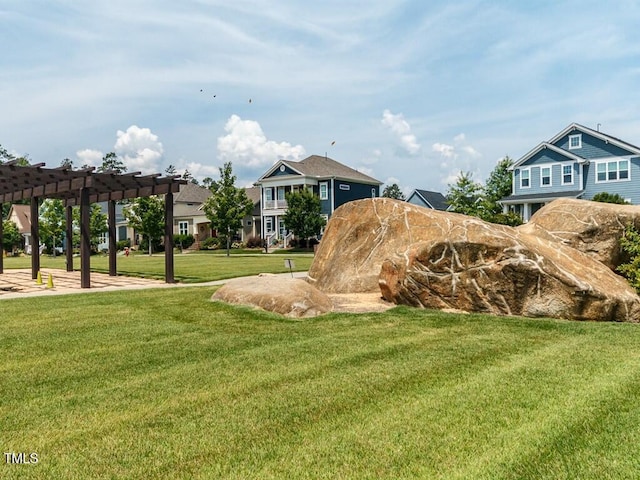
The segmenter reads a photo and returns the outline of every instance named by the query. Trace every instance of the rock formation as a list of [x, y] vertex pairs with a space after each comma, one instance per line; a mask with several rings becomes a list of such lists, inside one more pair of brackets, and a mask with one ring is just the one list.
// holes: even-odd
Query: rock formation
[[332, 311], [332, 303], [329, 297], [302, 279], [284, 277], [272, 275], [262, 275], [254, 277], [233, 279], [226, 283], [213, 294], [212, 299], [232, 303], [253, 306], [294, 318], [311, 317]]
[[351, 201], [335, 211], [328, 225], [309, 273], [310, 281], [324, 292], [371, 292], [380, 289], [385, 299], [396, 303], [435, 308], [450, 308], [491, 313], [593, 320], [640, 321], [640, 299], [626, 281], [597, 260], [557, 239], [558, 232], [550, 232], [539, 235], [532, 234], [530, 230], [547, 232], [542, 227], [514, 228], [487, 223], [472, 217], [422, 208], [407, 203], [384, 198]]
[[619, 244], [619, 240], [627, 224], [631, 223], [640, 229], [640, 207], [631, 205], [620, 205], [572, 199], [557, 199], [536, 212], [528, 223], [518, 227], [518, 231], [563, 243], [591, 256], [613, 270], [626, 260]]

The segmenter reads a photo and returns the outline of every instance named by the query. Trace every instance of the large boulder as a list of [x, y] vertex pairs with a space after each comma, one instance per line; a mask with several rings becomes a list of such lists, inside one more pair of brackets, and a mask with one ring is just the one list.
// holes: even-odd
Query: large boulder
[[640, 206], [611, 204], [584, 200], [568, 199], [557, 199], [542, 208], [534, 214], [528, 223], [518, 227], [519, 231], [551, 240], [555, 240], [585, 253], [604, 264], [613, 270], [627, 260], [620, 246], [619, 241], [627, 224], [633, 224], [636, 228], [640, 228]]
[[551, 238], [535, 236], [511, 227], [490, 224], [472, 217], [427, 209], [391, 199], [380, 198], [351, 202], [337, 209], [329, 223], [309, 273], [310, 280], [321, 290], [334, 292], [381, 291], [384, 298], [395, 303], [434, 308], [450, 308], [491, 313], [593, 320], [640, 321], [640, 299], [624, 280], [601, 263], [581, 252]]
[[254, 277], [233, 279], [227, 282], [213, 294], [212, 299], [229, 303], [253, 306], [289, 317], [296, 318], [311, 317], [330, 312], [332, 308], [332, 302], [329, 297], [302, 279], [285, 277], [274, 275], [261, 275]]

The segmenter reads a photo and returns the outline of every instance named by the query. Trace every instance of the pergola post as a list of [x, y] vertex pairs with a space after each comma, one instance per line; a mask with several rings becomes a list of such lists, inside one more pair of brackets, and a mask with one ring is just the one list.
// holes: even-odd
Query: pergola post
[[67, 272], [72, 272], [73, 270], [73, 207], [69, 205], [65, 206], [66, 234], [65, 242], [66, 264], [66, 268]]
[[40, 249], [39, 226], [39, 210], [38, 205], [39, 201], [39, 197], [32, 197], [30, 201], [31, 232], [31, 255], [32, 279], [36, 279], [40, 268]]
[[165, 196], [165, 236], [164, 240], [165, 254], [165, 283], [175, 283], [174, 272], [173, 224], [173, 194], [170, 190]]
[[109, 276], [117, 276], [117, 260], [116, 223], [115, 216], [116, 218], [116, 202], [112, 200], [108, 200], [108, 238], [109, 260]]
[[91, 253], [90, 236], [90, 212], [89, 189], [85, 187], [80, 189], [80, 230], [81, 234], [80, 245], [81, 269], [81, 288], [90, 288], [90, 257]]

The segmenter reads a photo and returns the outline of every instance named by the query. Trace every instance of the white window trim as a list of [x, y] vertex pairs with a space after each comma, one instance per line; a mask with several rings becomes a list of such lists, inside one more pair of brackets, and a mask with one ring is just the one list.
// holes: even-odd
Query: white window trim
[[[531, 187], [531, 168], [529, 167], [527, 168], [520, 168], [519, 171], [520, 175], [519, 176], [520, 189], [530, 189]], [[523, 174], [525, 171], [528, 172], [528, 182], [529, 182], [528, 186], [523, 186]]]
[[[582, 148], [582, 134], [576, 134], [572, 135], [569, 135], [569, 140], [568, 149], [571, 150], [578, 149]], [[578, 140], [578, 145], [576, 146], [572, 146], [572, 139], [574, 139], [575, 138], [579, 139]]]
[[[319, 192], [320, 200], [328, 200], [329, 196], [328, 191], [328, 182], [320, 182], [319, 185]], [[324, 190], [324, 195], [323, 192], [323, 188]]]
[[[631, 181], [631, 158], [608, 158], [610, 159], [605, 159], [594, 161], [594, 177], [595, 183], [609, 183], [626, 182]], [[617, 166], [618, 177], [620, 172], [619, 163], [621, 161], [627, 161], [627, 169], [628, 175], [626, 179], [622, 179], [618, 178], [612, 181], [608, 179], [609, 174], [608, 163], [612, 162], [616, 162]], [[605, 180], [598, 180], [598, 164], [605, 164]]]
[[[547, 188], [553, 186], [553, 170], [552, 166], [541, 166], [540, 169], [540, 187], [543, 188]], [[543, 185], [543, 172], [542, 174], [543, 169], [548, 169], [549, 171], [549, 183], [545, 185], [544, 183]]]
[[[561, 184], [562, 186], [569, 185], [573, 185], [575, 182], [575, 174], [574, 167], [573, 163], [562, 163], [561, 166], [560, 174], [561, 180]], [[571, 171], [571, 182], [565, 182], [564, 178], [565, 174], [564, 173], [564, 168], [566, 167], [570, 167]]]
[[[188, 235], [189, 233], [189, 222], [187, 221], [179, 221], [178, 224], [178, 233], [181, 235]], [[183, 229], [182, 227], [185, 227], [184, 230], [185, 233], [182, 233]]]

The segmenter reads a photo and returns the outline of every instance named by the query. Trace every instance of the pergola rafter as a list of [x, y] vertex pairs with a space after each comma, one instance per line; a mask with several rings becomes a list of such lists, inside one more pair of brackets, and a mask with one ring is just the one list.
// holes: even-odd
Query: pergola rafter
[[[90, 288], [90, 257], [89, 208], [92, 203], [108, 202], [109, 258], [109, 274], [116, 276], [115, 201], [155, 195], [165, 195], [165, 220], [173, 222], [173, 194], [179, 191], [180, 185], [188, 183], [178, 176], [142, 175], [138, 172], [120, 174], [114, 171], [96, 172], [94, 167], [74, 170], [69, 167], [46, 168], [44, 163], [25, 166], [19, 165], [15, 160], [0, 164], [0, 203], [31, 199], [32, 245], [32, 274], [35, 279], [39, 268], [39, 242], [38, 203], [41, 198], [62, 199], [66, 207], [67, 225], [67, 270], [73, 270], [73, 263], [71, 239], [71, 207], [79, 205], [81, 213], [81, 282], [83, 288]], [[173, 256], [173, 226], [168, 224], [165, 229], [165, 282], [174, 283]], [[0, 256], [0, 273], [3, 272], [2, 254]], [[2, 242], [2, 226], [0, 221], [0, 245]]]

